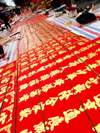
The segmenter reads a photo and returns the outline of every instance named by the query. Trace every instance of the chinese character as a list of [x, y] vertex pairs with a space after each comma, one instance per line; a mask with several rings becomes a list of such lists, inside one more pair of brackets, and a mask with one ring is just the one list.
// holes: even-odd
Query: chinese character
[[74, 94], [70, 91], [72, 90], [67, 90], [69, 91], [64, 91], [58, 94], [60, 100], [63, 100], [65, 98], [67, 100], [71, 94], [72, 95]]
[[74, 73], [68, 75], [68, 77], [72, 80], [78, 75], [74, 72]]
[[33, 112], [29, 109], [31, 108], [27, 108], [23, 110], [20, 112], [20, 121], [22, 121], [24, 117], [28, 117], [28, 115], [29, 115]]
[[57, 79], [59, 80], [55, 80], [54, 85], [55, 88], [57, 85], [61, 86], [61, 84], [64, 84], [64, 80], [62, 79]]
[[27, 75], [23, 75], [25, 76], [22, 76], [17, 80], [21, 81], [22, 81], [22, 80], [27, 78]]
[[30, 94], [30, 97], [33, 97], [38, 94], [37, 93], [36, 91], [32, 91]]
[[2, 79], [1, 83], [7, 83], [9, 79], [10, 78], [6, 78]]
[[59, 50], [59, 54], [62, 54], [67, 52], [65, 50], [61, 50], [60, 52]]
[[47, 122], [49, 123], [47, 124], [51, 126], [51, 131], [55, 130], [54, 129], [54, 126], [59, 126], [59, 124], [65, 119], [62, 117], [57, 116], [55, 117], [54, 117], [47, 119], [51, 121]]
[[95, 102], [96, 100], [96, 104], [99, 108], [100, 106], [100, 94], [96, 95], [98, 96], [94, 96]]
[[69, 67], [75, 66], [80, 63], [76, 61], [69, 63]]
[[86, 88], [84, 84], [81, 85], [79, 84], [74, 87], [76, 91], [76, 93], [82, 93], [80, 92], [86, 89]]
[[[34, 133], [40, 133], [45, 132], [45, 129], [43, 121], [42, 123], [41, 121], [38, 125], [34, 125], [34, 128], [36, 132]], [[47, 130], [49, 130], [49, 127], [46, 126], [46, 131]], [[45, 122], [45, 125], [48, 123], [46, 122]]]
[[58, 97], [53, 97], [55, 98], [51, 98], [46, 101], [46, 105], [49, 105], [54, 106], [58, 99]]
[[23, 66], [29, 63], [27, 61], [23, 63], [21, 63], [21, 66]]
[[44, 75], [40, 77], [42, 82], [43, 79], [43, 81], [49, 78], [50, 76], [51, 75], [48, 74]]
[[37, 79], [35, 80], [33, 80], [29, 82], [29, 86], [33, 86], [35, 83], [39, 83], [39, 80]]
[[52, 77], [57, 74], [62, 72], [59, 70], [55, 70], [50, 72], [50, 76]]
[[54, 87], [53, 86], [50, 82], [50, 84], [46, 84], [46, 85], [42, 87], [42, 91], [45, 92], [46, 92], [50, 89]]
[[[40, 108], [41, 110], [40, 105], [34, 105], [36, 106], [33, 106], [32, 110], [33, 110], [36, 115], [39, 109], [40, 111]], [[46, 105], [41, 102], [40, 104], [41, 104], [42, 110], [44, 110], [44, 106]]]
[[12, 124], [8, 124], [10, 125], [5, 126], [2, 128], [0, 128], [0, 132], [2, 132], [4, 129], [5, 131], [3, 132], [9, 133], [11, 133], [11, 128]]
[[24, 68], [21, 70], [22, 73], [30, 68], [28, 67]]
[[79, 111], [75, 109], [69, 109], [68, 111], [64, 111], [63, 113], [65, 116], [65, 122], [68, 123], [70, 122], [68, 121], [78, 116], [79, 113], [80, 115], [80, 111]]
[[87, 109], [91, 109], [92, 108], [97, 109], [97, 105], [96, 107], [95, 102], [91, 102], [88, 98], [87, 103], [83, 103], [83, 104], [86, 110]]
[[56, 60], [58, 64], [59, 63], [63, 62], [63, 59], [59, 58], [60, 59]]
[[100, 122], [96, 127], [95, 125], [95, 130], [93, 126], [92, 130], [95, 131], [96, 128], [97, 133], [100, 133]]
[[19, 100], [19, 103], [23, 101], [27, 101], [28, 98], [29, 100], [29, 95], [28, 94], [24, 94], [23, 97], [22, 96]]
[[19, 87], [20, 88], [19, 92], [22, 91], [22, 90], [27, 88], [28, 86], [28, 84], [24, 84]]
[[1, 125], [2, 124], [4, 124], [7, 117], [6, 113], [1, 113], [0, 118]]
[[43, 66], [36, 71], [39, 72], [45, 70], [44, 66]]
[[41, 65], [43, 63], [49, 60], [47, 59], [42, 59], [40, 62]]
[[88, 54], [88, 57], [91, 58], [96, 56], [98, 54], [94, 53], [92, 53], [92, 52]]
[[31, 65], [30, 64], [31, 68], [32, 68], [38, 65], [38, 63], [35, 63]]
[[32, 62], [38, 58], [35, 57], [31, 59], [30, 58], [30, 62]]
[[95, 61], [99, 64], [97, 65], [100, 65], [100, 60]]

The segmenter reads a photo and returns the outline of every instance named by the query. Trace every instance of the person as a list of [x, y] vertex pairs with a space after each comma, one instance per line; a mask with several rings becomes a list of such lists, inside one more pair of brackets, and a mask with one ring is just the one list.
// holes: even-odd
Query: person
[[10, 20], [2, 13], [0, 13], [0, 20], [1, 18], [4, 22], [7, 29], [12, 27], [10, 25], [8, 22]]
[[30, 4], [30, 8], [32, 12], [35, 10], [35, 3], [32, 1]]
[[52, 0], [51, 4], [49, 5], [53, 8], [57, 8], [61, 6], [60, 5], [61, 0]]
[[0, 58], [3, 58], [4, 56], [4, 51], [2, 45], [0, 45]]
[[63, 0], [63, 1], [66, 5], [67, 7], [71, 7], [71, 1], [69, 0]]
[[3, 27], [2, 29], [1, 25], [3, 22], [4, 21], [0, 19], [0, 27], [1, 31], [3, 31]]
[[21, 13], [20, 10], [16, 5], [15, 9], [15, 13], [18, 15], [22, 14]]
[[96, 20], [96, 16], [92, 13], [89, 13], [88, 10], [84, 10], [86, 11], [82, 12], [82, 14], [77, 17], [76, 20], [79, 24], [86, 24], [91, 22], [95, 20]]

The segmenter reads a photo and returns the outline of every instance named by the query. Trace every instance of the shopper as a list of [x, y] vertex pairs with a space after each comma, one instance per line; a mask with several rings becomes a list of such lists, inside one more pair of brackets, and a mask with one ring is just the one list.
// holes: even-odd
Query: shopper
[[60, 7], [60, 4], [61, 0], [52, 0], [51, 5], [50, 6], [54, 8], [56, 8]]
[[0, 58], [3, 58], [4, 56], [4, 51], [2, 45], [0, 45]]
[[10, 20], [2, 13], [0, 13], [0, 20], [1, 18], [4, 22], [7, 29], [10, 28], [11, 28], [11, 27], [8, 21]]

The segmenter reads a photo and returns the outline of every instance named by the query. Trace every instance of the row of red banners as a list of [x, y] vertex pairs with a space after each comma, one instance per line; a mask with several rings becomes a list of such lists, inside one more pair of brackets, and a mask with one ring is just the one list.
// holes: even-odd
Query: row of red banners
[[[0, 68], [0, 87], [0, 102], [2, 106], [0, 114], [0, 133], [14, 133], [16, 130], [16, 133], [38, 133], [47, 132], [62, 133], [71, 132], [84, 133], [100, 132], [100, 119], [99, 115], [100, 109], [100, 94], [99, 90], [100, 86], [99, 84], [100, 62], [99, 58], [100, 56], [100, 50], [99, 45], [100, 37], [94, 41], [89, 40], [83, 37], [77, 36], [70, 32], [63, 33], [63, 30], [60, 30], [44, 21], [45, 17], [41, 15], [27, 21], [23, 21], [23, 25], [21, 23], [20, 29], [24, 28], [21, 32], [22, 39], [18, 41], [18, 45], [19, 55], [16, 62], [9, 64], [4, 67]], [[25, 27], [28, 22], [29, 27]], [[4, 101], [3, 100], [5, 93], [6, 95]], [[18, 64], [18, 69], [16, 68]], [[17, 105], [15, 104], [17, 101]]]

